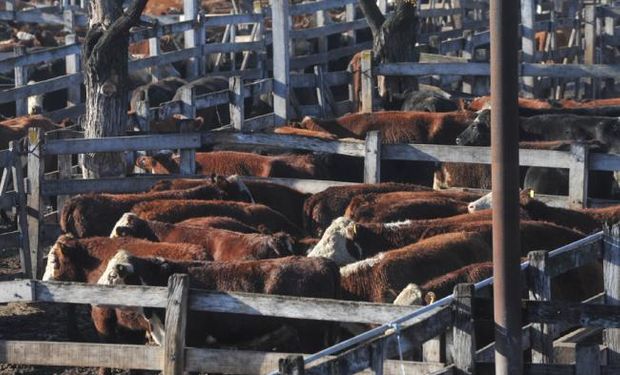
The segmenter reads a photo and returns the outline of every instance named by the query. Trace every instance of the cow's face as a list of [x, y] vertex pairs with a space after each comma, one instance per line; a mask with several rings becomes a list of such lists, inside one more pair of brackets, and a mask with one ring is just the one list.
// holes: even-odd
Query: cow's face
[[52, 247], [48, 253], [46, 266], [42, 281], [76, 281], [80, 282], [85, 281], [83, 273], [79, 271], [77, 266], [71, 256], [73, 249], [67, 245], [59, 241], [57, 241]]
[[311, 257], [324, 257], [330, 259], [341, 266], [358, 261], [363, 258], [362, 249], [355, 240], [357, 227], [355, 222], [345, 217], [339, 217], [333, 221], [331, 225], [327, 228], [319, 241], [315, 246], [307, 255]]
[[492, 204], [492, 193], [488, 193], [488, 194], [484, 196], [473, 202], [469, 203], [468, 208], [469, 213], [473, 213], [479, 211], [487, 209], [490, 209]]
[[141, 156], [136, 159], [136, 166], [150, 173], [154, 173], [154, 169], [157, 162], [153, 157], [149, 156]]
[[126, 250], [119, 250], [115, 256], [110, 259], [104, 271], [96, 284], [105, 285], [122, 285], [126, 284], [126, 278], [127, 278], [134, 273], [134, 267], [131, 261], [131, 256]]
[[129, 212], [124, 214], [117, 222], [114, 227], [110, 235], [110, 238], [122, 237], [126, 237], [130, 236], [132, 237], [136, 237], [136, 231], [134, 230], [136, 222], [139, 220], [138, 216], [133, 213]]
[[485, 146], [490, 144], [490, 110], [486, 109], [478, 112], [477, 116], [474, 120], [455, 140], [457, 145], [464, 146]]

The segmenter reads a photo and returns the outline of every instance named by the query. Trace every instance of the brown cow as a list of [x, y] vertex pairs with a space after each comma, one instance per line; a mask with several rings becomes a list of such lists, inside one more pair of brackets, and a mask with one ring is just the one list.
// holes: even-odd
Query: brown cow
[[304, 227], [309, 233], [320, 236], [325, 229], [331, 224], [334, 219], [343, 215], [347, 207], [355, 196], [363, 194], [400, 191], [431, 191], [426, 187], [418, 185], [393, 183], [382, 183], [380, 184], [361, 184], [330, 187], [319, 193], [313, 195], [306, 199], [303, 209], [303, 213]]
[[422, 284], [436, 277], [462, 267], [466, 265], [490, 260], [492, 252], [487, 233], [471, 233], [460, 232], [440, 235], [399, 249], [379, 254], [371, 258], [342, 267], [340, 271], [343, 294], [346, 299], [383, 303], [392, 303], [402, 289], [410, 283]]
[[[337, 266], [328, 260], [302, 257], [291, 257], [254, 261], [218, 262], [187, 262], [171, 261], [155, 258], [140, 258], [125, 252], [119, 252], [109, 263], [98, 283], [112, 285], [118, 284], [165, 286], [170, 276], [176, 273], [188, 274], [191, 288], [233, 292], [245, 292], [323, 298], [339, 298], [339, 274]], [[209, 312], [189, 316], [187, 343], [192, 346], [202, 344], [208, 334], [213, 337], [222, 345], [234, 345], [273, 330], [284, 322], [280, 319], [244, 316], [242, 320], [237, 316]], [[316, 343], [314, 339], [323, 336], [325, 325], [308, 324], [297, 321], [294, 325], [302, 331], [303, 349], [312, 352], [319, 349], [323, 343]], [[153, 335], [158, 343], [163, 343], [164, 338], [156, 334], [162, 330], [153, 329]], [[153, 326], [162, 323], [152, 319]]]
[[457, 215], [467, 213], [467, 205], [473, 197], [480, 197], [479, 193], [459, 192], [430, 192], [425, 191], [421, 192], [396, 192], [364, 194], [354, 197], [343, 215], [357, 222], [392, 222], [410, 219], [430, 219]]
[[111, 233], [110, 238], [127, 236], [146, 239], [151, 241], [177, 243], [193, 243], [204, 247], [211, 259], [218, 261], [245, 260], [252, 260], [274, 258], [293, 255], [293, 240], [288, 234], [278, 233], [271, 235], [258, 234], [254, 233], [246, 234], [220, 229], [208, 229], [184, 225], [167, 223], [141, 219], [133, 213], [126, 213], [119, 219]]
[[[78, 282], [96, 283], [107, 265], [108, 260], [114, 256], [119, 249], [128, 249], [137, 254], [143, 255], [162, 256], [173, 259], [196, 260], [209, 260], [207, 253], [203, 247], [194, 244], [178, 243], [156, 243], [140, 239], [130, 238], [120, 238], [94, 237], [83, 239], [76, 239], [69, 235], [61, 235], [49, 251], [43, 280], [67, 281]], [[133, 330], [136, 326], [141, 327], [147, 323], [129, 314], [120, 314], [120, 310], [116, 312], [112, 309], [93, 307], [92, 315], [96, 330], [102, 339], [109, 342], [115, 340], [117, 336], [123, 336], [136, 343], [144, 343], [144, 336], [129, 333], [125, 329]], [[73, 321], [74, 314], [69, 314], [69, 322], [70, 328], [74, 328], [77, 322]]]
[[453, 144], [458, 135], [469, 126], [476, 116], [474, 112], [464, 111], [439, 113], [419, 112], [407, 112], [387, 111], [372, 113], [359, 113], [346, 115], [337, 119], [323, 120], [307, 117], [301, 122], [300, 127], [309, 130], [331, 133], [341, 138], [351, 138], [364, 139], [367, 133], [374, 130], [380, 131], [382, 138], [382, 142], [387, 144], [398, 143]]
[[272, 131], [277, 134], [289, 135], [293, 135], [318, 138], [325, 140], [337, 140], [338, 138], [336, 135], [329, 133], [321, 131], [315, 131], [306, 129], [302, 129], [297, 127], [291, 126], [284, 126], [278, 127]]
[[178, 223], [179, 225], [210, 229], [222, 229], [235, 232], [244, 233], [259, 233], [258, 229], [243, 223], [241, 221], [226, 217], [198, 217], [196, 218], [191, 218]]
[[154, 201], [159, 201], [167, 199], [203, 199], [207, 200], [222, 199], [248, 199], [237, 194], [237, 190], [227, 191], [229, 183], [224, 179], [218, 179], [218, 184], [209, 184], [186, 190], [153, 192], [134, 194], [90, 194], [77, 196], [68, 201], [61, 214], [60, 225], [64, 233], [70, 233], [78, 237], [85, 237], [101, 235], [108, 235], [120, 217], [126, 212], [130, 211], [133, 206], [141, 202]]
[[[213, 151], [215, 152], [196, 153], [196, 173], [204, 175], [218, 174], [225, 175], [239, 175], [265, 177], [283, 177], [294, 178], [325, 179], [329, 178], [329, 172], [322, 158], [312, 155], [297, 155], [267, 156], [250, 153], [227, 151]], [[137, 166], [151, 173], [160, 174], [172, 174], [179, 173], [180, 156], [167, 153], [161, 153], [154, 156], [141, 156], [136, 161]]]
[[[258, 181], [246, 180], [244, 181], [236, 176], [231, 176], [226, 180], [232, 183], [236, 183], [240, 190], [244, 190], [251, 198], [252, 203], [257, 203], [265, 205], [281, 213], [298, 226], [302, 228], [303, 222], [303, 206], [305, 201], [310, 195], [298, 191], [283, 185], [266, 181]], [[186, 189], [192, 187], [199, 186], [205, 182], [200, 179], [176, 179], [160, 181], [153, 186], [151, 191]]]
[[[356, 223], [343, 217], [335, 220], [325, 233], [319, 242], [308, 255], [326, 257], [341, 265], [364, 259], [380, 252], [405, 246], [436, 235], [453, 232], [472, 232], [489, 233], [490, 242], [491, 220], [477, 221], [471, 221], [464, 215], [462, 220], [453, 219], [418, 220], [411, 220], [393, 223]], [[583, 233], [550, 223], [527, 220], [521, 222], [521, 249], [524, 256], [530, 251], [545, 249], [554, 249], [566, 244], [583, 238]]]
[[161, 201], [144, 202], [134, 206], [131, 211], [143, 219], [161, 221], [171, 223], [176, 223], [193, 217], [210, 216], [222, 216], [234, 218], [254, 227], [263, 226], [273, 233], [282, 231], [298, 238], [304, 237], [302, 230], [280, 213], [264, 205], [258, 204], [251, 204], [242, 202], [224, 201], [178, 200], [165, 200]]
[[47, 118], [40, 115], [33, 115], [29, 116], [25, 116], [8, 119], [0, 121], [0, 149], [7, 149], [9, 146], [9, 142], [18, 140], [24, 137], [28, 134], [28, 129], [33, 128], [39, 128], [44, 132], [60, 129], [60, 125], [53, 122]]

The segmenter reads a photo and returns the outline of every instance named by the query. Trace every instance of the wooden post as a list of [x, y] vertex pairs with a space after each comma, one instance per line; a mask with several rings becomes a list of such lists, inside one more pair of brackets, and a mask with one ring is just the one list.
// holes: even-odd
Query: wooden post
[[185, 117], [193, 119], [196, 117], [195, 90], [195, 86], [184, 86], [179, 88], [179, 94], [181, 98], [182, 103], [182, 113]]
[[76, 28], [75, 21], [75, 16], [73, 10], [69, 9], [67, 9], [63, 11], [64, 31], [70, 33], [74, 33]]
[[186, 322], [188, 310], [189, 277], [186, 275], [173, 274], [169, 279], [168, 284], [168, 299], [166, 308], [165, 323], [164, 354], [163, 375], [182, 375], [184, 372], [184, 361]]
[[41, 228], [43, 221], [43, 207], [41, 193], [41, 183], [43, 182], [44, 170], [44, 160], [42, 152], [43, 142], [43, 133], [40, 128], [30, 128], [28, 131], [28, 166], [27, 170], [28, 176], [28, 187], [27, 191], [28, 195], [27, 203], [28, 211], [28, 226], [31, 266], [31, 277], [38, 278], [38, 271], [39, 265], [42, 255], [40, 250], [41, 244]]
[[[591, 64], [596, 64], [597, 37], [596, 32], [596, 9], [594, 5], [589, 5], [584, 7], [584, 64], [590, 65]], [[589, 92], [586, 94], [595, 99], [597, 90], [596, 88], [597, 82], [595, 78], [590, 78], [586, 80], [589, 82]]]
[[452, 348], [453, 352], [452, 356], [457, 374], [465, 375], [466, 374], [475, 374], [475, 365], [476, 347], [473, 312], [474, 310], [474, 298], [475, 294], [473, 284], [457, 284], [454, 289], [454, 300], [455, 312], [452, 338], [453, 342]]
[[370, 360], [371, 365], [370, 369], [372, 374], [377, 375], [383, 375], [384, 362], [385, 358], [385, 340], [379, 340], [371, 345], [371, 362]]
[[575, 375], [601, 375], [599, 344], [586, 344], [578, 342], [575, 347]]
[[[79, 54], [73, 54], [65, 57], [66, 71], [67, 75], [81, 72], [81, 68], [80, 66], [81, 60]], [[76, 85], [68, 88], [67, 91], [67, 96], [68, 106], [73, 106], [81, 103], [81, 83]], [[75, 44], [77, 40], [76, 34], [69, 34], [65, 36], [65, 44], [70, 45]]]
[[322, 118], [330, 118], [335, 112], [331, 105], [328, 92], [329, 89], [326, 83], [324, 78], [323, 69], [321, 65], [314, 65], [314, 74], [316, 82], [316, 88], [317, 98], [318, 104], [320, 108]]
[[16, 205], [17, 203], [18, 229], [20, 233], [20, 257], [21, 269], [26, 278], [33, 278], [31, 262], [31, 258], [28, 233], [27, 198], [24, 184], [23, 169], [21, 159], [19, 143], [15, 141], [11, 141], [9, 144], [9, 149], [11, 152], [13, 160], [13, 164], [12, 168], [14, 176], [14, 189], [17, 194]]
[[589, 150], [585, 144], [573, 144], [571, 147], [571, 152], [572, 160], [569, 166], [569, 208], [581, 208], [586, 207], [588, 203], [587, 196], [588, 186]]
[[381, 136], [379, 131], [371, 131], [367, 133], [365, 144], [364, 167], [364, 183], [379, 183], [380, 181], [381, 146]]
[[372, 50], [366, 50], [362, 51], [361, 58], [361, 92], [360, 96], [361, 106], [361, 112], [366, 113], [372, 112], [373, 108], [373, 94], [372, 63]]
[[[356, 3], [350, 3], [345, 6], [345, 22], [350, 22], [355, 21], [356, 17]], [[355, 30], [351, 30], [346, 33], [346, 35], [348, 35], [350, 41], [349, 45], [351, 45], [351, 46], [356, 44], [356, 32]]]
[[[26, 85], [28, 81], [28, 73], [27, 66], [15, 66], [14, 70], [15, 88], [17, 88]], [[27, 97], [23, 98], [19, 98], [15, 100], [16, 108], [16, 116], [23, 116], [28, 114], [28, 98]], [[18, 46], [14, 48], [14, 52], [15, 56], [21, 56], [26, 54], [26, 48], [23, 46]]]
[[304, 361], [302, 356], [296, 355], [290, 355], [285, 358], [281, 358], [278, 363], [280, 375], [304, 375]]
[[243, 80], [241, 76], [234, 76], [229, 78], [230, 102], [230, 117], [232, 125], [235, 131], [243, 132], [246, 130], [244, 126], [244, 89]]
[[422, 344], [422, 362], [444, 362], [446, 357], [445, 348], [446, 341], [445, 334], [443, 334], [427, 341]]
[[[196, 171], [196, 165], [195, 156], [196, 152], [195, 149], [180, 149], [179, 152], [180, 159], [179, 164], [179, 168], [180, 174], [185, 175], [194, 175]], [[185, 119], [180, 121], [180, 133], [190, 133], [194, 131], [194, 118], [190, 119]]]
[[[58, 177], [59, 180], [67, 180], [71, 179], [72, 175], [72, 154], [64, 154], [62, 155], [57, 155], [57, 161], [59, 174]], [[57, 209], [59, 218], [61, 214], [65, 204], [71, 197], [68, 195], [57, 195]], [[66, 137], [67, 133], [63, 132], [56, 132], [57, 138], [59, 139], [68, 138], [72, 137]]]
[[[620, 224], [616, 223], [610, 227], [606, 226], [603, 244], [603, 263], [605, 304], [616, 305], [620, 305]], [[609, 328], [604, 330], [603, 339], [603, 344], [607, 346], [607, 364], [616, 366], [620, 364], [620, 329], [616, 328]]]
[[[535, 37], [535, 30], [536, 0], [521, 0], [521, 16], [522, 62], [527, 63], [533, 63], [535, 59], [536, 46]], [[534, 97], [536, 90], [536, 77], [522, 77], [523, 83], [523, 92], [526, 97]]]
[[[187, 49], [203, 45], [200, 33], [201, 27], [194, 27], [193, 29], [185, 31], [184, 36], [184, 47]], [[184, 14], [184, 21], [192, 20], [196, 21], [200, 7], [198, 0], [183, 0]], [[197, 56], [189, 59], [188, 58], [186, 71], [187, 79], [192, 80], [200, 76], [200, 65], [201, 57]]]
[[[325, 54], [325, 59], [321, 61], [320, 66], [325, 71], [329, 70], [327, 68], [328, 59], [326, 55], [328, 51], [328, 42], [326, 36], [322, 36], [317, 39], [318, 45], [318, 54]], [[326, 17], [325, 10], [321, 9], [316, 12], [316, 27], [322, 27], [326, 25]]]
[[[604, 20], [604, 24], [602, 32], [605, 36], [612, 38], [614, 37], [616, 26], [615, 17], [605, 16]], [[614, 51], [604, 47], [601, 51], [601, 64], [614, 64]], [[607, 78], [603, 81], [605, 82], [606, 97], [609, 97], [609, 95], [615, 95], [615, 78]]]
[[[547, 301], [551, 300], [551, 280], [546, 271], [546, 265], [548, 258], [548, 251], [535, 251], [528, 254], [528, 259], [529, 263], [528, 272], [529, 296], [531, 300], [542, 301]], [[553, 324], [533, 323], [530, 337], [532, 345], [531, 353], [532, 363], [536, 363], [549, 364], [553, 363], [553, 341], [557, 328]]]
[[289, 0], [273, 0], [272, 5], [273, 65], [273, 103], [275, 126], [280, 126], [287, 123], [289, 119], [289, 100], [290, 86], [289, 81], [290, 77], [289, 44]]
[[[230, 43], [236, 43], [236, 40], [237, 28], [236, 24], [231, 24], [230, 27]], [[231, 71], [235, 71], [236, 69], [236, 55], [235, 51], [230, 53]]]
[[142, 100], [137, 101], [135, 113], [137, 120], [140, 133], [146, 133], [150, 132], [150, 125], [151, 117], [150, 106], [150, 102], [148, 96], [148, 91], [143, 91], [143, 95], [140, 99]]
[[[157, 56], [161, 53], [160, 49], [159, 38], [148, 38], [149, 52], [149, 56]], [[153, 83], [156, 82], [163, 78], [158, 65], [154, 65], [149, 68]]]

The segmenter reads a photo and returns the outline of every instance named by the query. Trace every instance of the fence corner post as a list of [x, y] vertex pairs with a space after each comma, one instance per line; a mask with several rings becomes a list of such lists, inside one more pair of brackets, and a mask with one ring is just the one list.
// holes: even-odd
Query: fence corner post
[[365, 50], [361, 52], [361, 61], [360, 65], [361, 71], [361, 92], [360, 96], [361, 106], [361, 112], [366, 113], [372, 112], [373, 108], [373, 99], [374, 91], [373, 93], [372, 60], [372, 50]]
[[[527, 277], [528, 279], [529, 299], [539, 301], [551, 301], [551, 279], [547, 271], [548, 255], [548, 251], [534, 251], [527, 254], [529, 264]], [[553, 363], [553, 347], [554, 333], [557, 328], [554, 324], [537, 323], [533, 323], [531, 333], [531, 348], [532, 363], [538, 363], [549, 364]]]
[[588, 201], [587, 197], [589, 160], [589, 151], [586, 144], [578, 143], [571, 145], [571, 162], [569, 166], [569, 207], [574, 209], [577, 208], [583, 208], [588, 205]]
[[455, 311], [452, 337], [453, 341], [452, 349], [453, 353], [452, 357], [458, 374], [464, 375], [475, 373], [476, 344], [474, 324], [474, 297], [475, 293], [473, 284], [457, 284], [454, 289], [454, 301]]
[[[21, 66], [14, 66], [14, 84], [15, 88], [27, 85], [28, 79], [28, 66], [25, 65]], [[16, 116], [22, 116], [28, 114], [29, 110], [28, 105], [28, 98], [19, 98], [15, 100], [16, 106]], [[23, 46], [15, 46], [14, 51], [15, 56], [22, 56], [27, 54], [26, 48]]]
[[290, 355], [285, 358], [281, 358], [278, 363], [280, 375], [304, 375], [304, 361], [302, 356], [298, 355]]
[[379, 131], [371, 131], [367, 133], [365, 142], [364, 165], [364, 183], [380, 183], [381, 167], [381, 135]]
[[[603, 253], [604, 293], [604, 303], [612, 305], [620, 305], [620, 279], [618, 275], [620, 275], [620, 223], [615, 223], [610, 226], [605, 226], [604, 230]], [[608, 328], [604, 330], [603, 339], [603, 344], [607, 346], [607, 364], [612, 365], [616, 365], [620, 364], [620, 329], [616, 328]]]
[[290, 85], [290, 55], [289, 44], [290, 40], [289, 35], [289, 0], [272, 0], [272, 22], [273, 66], [273, 103], [275, 126], [280, 126], [286, 124], [289, 119], [289, 99], [291, 90]]
[[245, 107], [244, 109], [245, 95], [242, 76], [232, 76], [229, 80], [229, 89], [230, 101], [229, 99], [230, 117], [231, 123], [235, 131], [242, 132], [246, 131], [244, 124], [244, 115]]
[[33, 278], [38, 278], [38, 272], [40, 260], [42, 260], [41, 245], [41, 230], [43, 222], [43, 206], [41, 198], [41, 185], [44, 175], [44, 160], [42, 150], [44, 142], [42, 128], [30, 128], [28, 131], [28, 150], [27, 167], [28, 182], [27, 186], [28, 228], [30, 251], [31, 274]]
[[185, 361], [184, 357], [186, 324], [188, 308], [189, 279], [188, 275], [174, 274], [168, 279], [168, 297], [165, 316], [165, 331], [164, 344], [163, 375], [181, 375], [184, 373]]

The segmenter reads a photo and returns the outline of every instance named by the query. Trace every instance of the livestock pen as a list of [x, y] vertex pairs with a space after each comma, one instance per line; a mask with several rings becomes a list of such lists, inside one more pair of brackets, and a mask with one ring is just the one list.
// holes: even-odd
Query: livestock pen
[[[0, 283], [0, 303], [17, 302], [43, 302], [116, 306], [135, 306], [166, 309], [164, 346], [154, 346], [0, 340], [0, 362], [18, 364], [89, 367], [114, 365], [125, 368], [159, 370], [166, 374], [180, 374], [186, 371], [221, 372], [234, 374], [297, 373], [328, 374], [352, 374], [362, 372], [394, 374], [402, 373], [423, 374], [492, 373], [493, 343], [477, 350], [474, 323], [489, 319], [491, 278], [474, 285], [458, 284], [454, 294], [427, 306], [401, 306], [318, 299], [233, 293], [220, 293], [189, 289], [187, 275], [173, 275], [168, 282], [168, 287], [111, 286], [18, 280]], [[542, 251], [530, 253], [526, 262], [521, 267], [529, 297], [522, 302], [527, 324], [523, 328], [523, 352], [531, 351], [531, 363], [526, 365], [525, 374], [559, 373], [566, 374], [612, 374], [618, 371], [618, 289], [617, 277], [620, 252], [620, 227], [613, 226], [577, 242], [549, 252]], [[375, 328], [313, 355], [292, 358], [290, 353], [259, 352], [185, 347], [184, 341], [187, 313], [192, 310], [342, 322], [381, 324]], [[602, 261], [604, 273], [604, 292], [581, 303], [554, 302], [550, 287], [552, 279], [575, 268]], [[413, 347], [424, 345], [424, 362], [402, 360]], [[602, 345], [591, 339], [604, 330]]]

